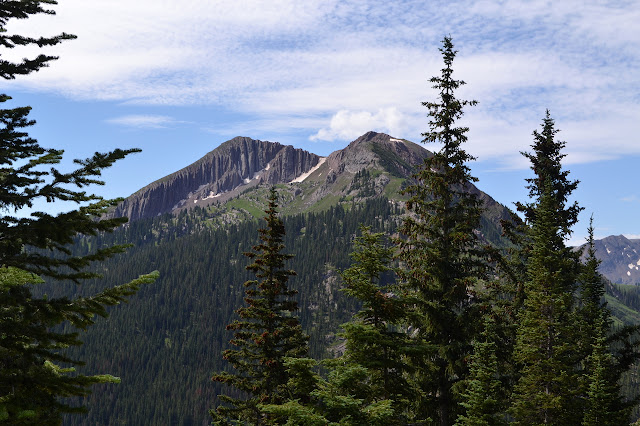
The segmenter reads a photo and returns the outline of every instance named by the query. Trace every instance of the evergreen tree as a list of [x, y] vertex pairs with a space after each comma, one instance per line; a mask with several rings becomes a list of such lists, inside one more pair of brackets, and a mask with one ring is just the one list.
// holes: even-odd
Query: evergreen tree
[[595, 339], [592, 345], [592, 350], [586, 360], [586, 399], [583, 409], [583, 426], [614, 426], [628, 423], [631, 407], [620, 399], [620, 388], [614, 370], [614, 359], [610, 351], [607, 339], [609, 325], [606, 311], [601, 311], [601, 315], [594, 330]]
[[559, 231], [563, 237], [570, 237], [571, 229], [578, 221], [578, 215], [582, 209], [576, 201], [569, 203], [569, 198], [572, 192], [577, 188], [579, 181], [569, 179], [569, 170], [562, 170], [562, 160], [566, 155], [562, 151], [567, 142], [556, 140], [556, 134], [560, 131], [555, 128], [555, 123], [547, 109], [542, 125], [542, 130], [533, 132], [534, 141], [532, 153], [522, 152], [525, 157], [530, 160], [535, 177], [526, 179], [528, 185], [530, 202], [526, 203], [516, 202], [517, 210], [522, 213], [526, 221], [530, 225], [534, 223], [538, 209], [539, 202], [546, 190], [546, 185], [550, 185], [550, 191], [548, 195], [552, 197]]
[[588, 235], [586, 247], [586, 258], [578, 277], [579, 292], [578, 299], [578, 306], [576, 310], [577, 322], [580, 333], [580, 338], [578, 339], [579, 349], [583, 359], [590, 355], [596, 339], [599, 334], [598, 330], [600, 322], [604, 319], [604, 327], [609, 328], [611, 320], [604, 298], [605, 293], [604, 282], [598, 271], [599, 266], [601, 262], [596, 257], [593, 231], [593, 218], [591, 218], [588, 230]]
[[572, 314], [575, 277], [575, 258], [565, 246], [555, 212], [555, 205], [551, 192], [551, 185], [547, 185], [549, 193], [543, 193], [532, 226], [533, 249], [528, 264], [529, 279], [525, 286], [526, 297], [522, 311], [518, 315], [517, 339], [514, 356], [521, 368], [520, 377], [514, 391], [512, 412], [518, 424], [543, 424], [566, 425], [575, 424], [576, 413], [577, 379], [576, 368], [574, 323]]
[[474, 342], [470, 368], [469, 379], [466, 384], [466, 389], [463, 393], [461, 405], [465, 408], [466, 412], [457, 418], [456, 425], [463, 426], [494, 426], [506, 424], [502, 402], [504, 398], [502, 397], [503, 385], [500, 379], [495, 321], [490, 314], [484, 316], [484, 328], [479, 339]]
[[[554, 122], [547, 109], [541, 132], [534, 130], [533, 135], [536, 142], [533, 146], [533, 153], [521, 152], [530, 161], [535, 177], [527, 179], [530, 203], [515, 202], [518, 213], [512, 212], [509, 219], [501, 221], [504, 236], [511, 241], [512, 245], [505, 254], [495, 251], [493, 256], [501, 276], [499, 290], [499, 298], [508, 300], [504, 307], [504, 315], [505, 325], [512, 330], [510, 342], [515, 342], [515, 314], [520, 311], [526, 298], [525, 285], [528, 279], [527, 267], [533, 246], [531, 228], [536, 212], [536, 204], [543, 191], [545, 177], [552, 185], [552, 191], [563, 233], [569, 237], [571, 227], [577, 223], [578, 215], [581, 209], [576, 201], [568, 205], [569, 195], [576, 189], [580, 181], [568, 179], [569, 171], [563, 170], [561, 162], [565, 155], [561, 152], [566, 143], [554, 140], [557, 133]], [[518, 374], [514, 372], [514, 379]]]
[[44, 282], [37, 275], [12, 267], [0, 267], [0, 387], [0, 422], [11, 424], [60, 424], [62, 413], [79, 413], [87, 410], [83, 407], [74, 407], [67, 401], [63, 402], [58, 399], [64, 397], [88, 395], [90, 386], [99, 383], [119, 383], [119, 378], [108, 375], [92, 375], [76, 374], [73, 367], [61, 367], [61, 365], [82, 365], [83, 363], [64, 354], [61, 349], [82, 345], [78, 332], [59, 331], [59, 324], [68, 323], [77, 330], [85, 330], [95, 323], [96, 316], [107, 317], [106, 306], [116, 305], [137, 292], [141, 285], [152, 282], [157, 278], [157, 273], [145, 275], [127, 284], [109, 288], [91, 297], [61, 298], [37, 298], [32, 296], [30, 286]]
[[520, 251], [526, 251], [526, 273], [522, 296], [522, 308], [518, 313], [514, 358], [520, 368], [520, 376], [514, 390], [512, 410], [516, 420], [524, 424], [537, 423], [572, 424], [578, 414], [577, 393], [577, 346], [575, 335], [574, 296], [579, 264], [578, 255], [565, 245], [581, 209], [576, 202], [569, 204], [568, 198], [579, 182], [567, 179], [569, 172], [562, 169], [563, 150], [565, 143], [555, 139], [557, 131], [548, 110], [540, 132], [534, 131], [533, 153], [523, 153], [531, 162], [535, 177], [527, 180], [530, 199], [529, 203], [517, 203], [518, 209], [524, 216], [527, 224], [525, 246], [520, 247]]
[[598, 270], [600, 262], [596, 257], [593, 222], [591, 217], [586, 248], [586, 258], [579, 276], [580, 293], [579, 298], [579, 306], [577, 310], [577, 321], [580, 334], [578, 341], [580, 353], [583, 363], [581, 384], [583, 385], [582, 394], [584, 400], [582, 410], [584, 414], [583, 425], [613, 425], [624, 424], [628, 422], [632, 403], [624, 401], [621, 395], [619, 383], [621, 370], [616, 369], [614, 356], [611, 351], [609, 339], [611, 335], [612, 319], [604, 298], [605, 292], [604, 281]]
[[355, 298], [362, 303], [362, 308], [355, 315], [351, 322], [344, 324], [345, 351], [343, 361], [359, 365], [369, 370], [372, 393], [378, 399], [402, 399], [407, 396], [408, 387], [404, 375], [407, 368], [402, 356], [409, 348], [405, 333], [399, 331], [398, 324], [402, 317], [402, 302], [392, 291], [392, 286], [383, 284], [384, 275], [392, 270], [388, 265], [393, 253], [392, 248], [383, 246], [383, 233], [370, 233], [370, 227], [361, 226], [361, 235], [355, 239], [354, 250], [351, 254], [354, 261], [351, 267], [345, 270], [341, 275], [346, 286], [343, 291], [350, 296]]
[[240, 318], [228, 325], [227, 329], [235, 332], [231, 343], [238, 348], [225, 350], [223, 357], [232, 365], [237, 373], [223, 372], [213, 375], [212, 380], [232, 386], [246, 397], [235, 398], [225, 395], [218, 396], [227, 405], [219, 405], [210, 412], [216, 424], [228, 424], [234, 420], [256, 424], [263, 424], [269, 420], [267, 414], [261, 410], [259, 404], [280, 404], [288, 398], [294, 399], [298, 396], [288, 391], [287, 386], [290, 377], [284, 362], [285, 358], [300, 358], [307, 354], [307, 337], [303, 332], [297, 318], [291, 315], [299, 308], [293, 297], [297, 292], [288, 288], [287, 281], [296, 272], [284, 268], [284, 263], [293, 255], [283, 254], [285, 229], [282, 221], [278, 216], [277, 191], [272, 187], [269, 198], [269, 203], [265, 218], [267, 226], [259, 231], [262, 242], [253, 247], [255, 251], [244, 254], [254, 261], [247, 268], [259, 279], [244, 282], [247, 306], [236, 310]]
[[[58, 398], [88, 394], [91, 384], [118, 381], [112, 376], [74, 374], [72, 366], [83, 363], [65, 355], [63, 349], [81, 344], [78, 333], [94, 323], [96, 316], [107, 316], [106, 306], [116, 305], [136, 292], [141, 284], [153, 281], [158, 274], [150, 274], [126, 284], [110, 288], [88, 297], [37, 298], [32, 294], [31, 286], [42, 282], [40, 276], [52, 279], [69, 279], [77, 283], [84, 279], [101, 276], [88, 268], [93, 262], [103, 260], [124, 250], [125, 246], [106, 247], [82, 256], [73, 256], [70, 247], [76, 237], [109, 231], [126, 222], [126, 218], [99, 219], [120, 200], [105, 200], [84, 190], [88, 185], [105, 183], [99, 179], [103, 169], [136, 150], [118, 150], [108, 153], [97, 153], [87, 160], [75, 160], [79, 168], [65, 174], [53, 167], [61, 161], [63, 151], [43, 148], [25, 130], [36, 123], [28, 118], [30, 107], [0, 108], [0, 208], [3, 213], [0, 220], [0, 420], [12, 424], [59, 424], [63, 413], [84, 411], [84, 407], [73, 407]], [[6, 27], [10, 19], [24, 19], [37, 14], [55, 14], [42, 5], [56, 5], [54, 0], [4, 1], [0, 7], [0, 46], [8, 49], [32, 45], [40, 47], [51, 46], [75, 37], [64, 33], [56, 36], [35, 38], [9, 33]], [[17, 62], [0, 59], [0, 75], [7, 80], [37, 71], [57, 57], [42, 54]], [[54, 202], [71, 202], [80, 206], [75, 210], [55, 215], [34, 211], [27, 215], [24, 209], [33, 209], [39, 201]], [[2, 103], [12, 99], [3, 93], [0, 97]], [[61, 331], [61, 325], [69, 325], [73, 331]]]
[[465, 82], [452, 79], [452, 64], [456, 53], [450, 37], [445, 37], [441, 50], [445, 64], [441, 76], [430, 79], [439, 93], [439, 101], [422, 103], [429, 109], [429, 132], [423, 134], [423, 142], [441, 142], [442, 148], [426, 160], [414, 177], [416, 182], [403, 191], [411, 197], [407, 202], [409, 213], [399, 231], [405, 236], [397, 240], [401, 268], [399, 272], [406, 295], [410, 299], [407, 321], [419, 349], [409, 357], [414, 368], [415, 387], [421, 394], [415, 412], [419, 419], [433, 418], [441, 425], [453, 425], [460, 408], [455, 386], [468, 375], [467, 359], [472, 351], [472, 342], [477, 335], [479, 327], [473, 294], [477, 281], [485, 276], [485, 267], [475, 230], [479, 225], [481, 202], [469, 190], [476, 179], [471, 176], [467, 162], [474, 159], [461, 146], [467, 139], [468, 127], [456, 127], [456, 122], [463, 114], [463, 107], [477, 103], [457, 99], [454, 92]]
[[325, 361], [324, 366], [329, 368], [328, 378], [325, 380], [312, 373], [312, 369], [318, 363], [310, 359], [295, 359], [288, 358], [285, 362], [289, 368], [291, 387], [303, 385], [298, 391], [306, 387], [309, 397], [303, 400], [299, 398], [290, 399], [280, 404], [273, 404], [261, 405], [261, 409], [276, 416], [283, 421], [279, 424], [293, 425], [333, 425], [356, 426], [407, 424], [399, 422], [396, 411], [392, 406], [393, 401], [388, 399], [376, 399], [372, 392], [370, 376], [370, 370], [362, 366], [349, 362], [345, 363], [342, 359], [333, 359]]

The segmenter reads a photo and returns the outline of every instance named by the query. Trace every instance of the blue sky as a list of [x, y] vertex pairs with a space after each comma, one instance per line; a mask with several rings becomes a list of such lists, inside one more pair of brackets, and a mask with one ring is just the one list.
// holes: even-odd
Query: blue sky
[[[468, 151], [478, 158], [471, 166], [479, 187], [507, 206], [526, 197], [523, 180], [531, 174], [520, 152], [528, 149], [548, 107], [556, 123], [560, 139], [566, 141], [566, 166], [582, 183], [574, 196], [585, 208], [571, 242], [579, 242], [585, 234], [589, 216], [594, 215], [597, 238], [619, 233], [640, 239], [639, 209], [640, 107], [640, 1], [485, 1], [227, 0], [60, 0], [56, 16], [43, 16], [9, 24], [8, 31], [44, 36], [66, 31], [79, 37], [47, 51], [61, 57], [48, 68], [17, 80], [0, 82], [0, 90], [14, 97], [13, 105], [31, 105], [37, 124], [32, 132], [43, 146], [65, 149], [68, 160], [119, 147], [140, 147], [144, 152], [127, 158], [106, 173], [107, 186], [98, 191], [108, 197], [128, 195], [152, 181], [188, 165], [227, 140], [238, 135], [290, 144], [325, 156], [371, 129], [418, 142], [427, 127], [426, 109], [419, 102], [436, 98], [427, 79], [439, 74], [442, 63], [438, 48], [444, 35], [451, 35], [459, 53], [454, 63], [455, 77], [467, 81], [458, 97], [478, 100], [478, 106], [468, 109], [463, 122], [470, 127]], [[23, 58], [32, 50], [2, 52], [2, 56]]]

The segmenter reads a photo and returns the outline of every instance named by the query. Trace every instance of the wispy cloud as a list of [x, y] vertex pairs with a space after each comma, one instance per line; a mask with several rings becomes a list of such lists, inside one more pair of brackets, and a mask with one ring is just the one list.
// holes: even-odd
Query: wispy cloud
[[[343, 0], [277, 0], [266, 2], [255, 0], [222, 1], [186, 0], [178, 2], [107, 0], [66, 0], [57, 6], [58, 16], [26, 20], [8, 28], [37, 34], [67, 31], [80, 37], [51, 50], [62, 57], [55, 65], [16, 82], [31, 90], [53, 91], [73, 98], [110, 100], [139, 105], [215, 105], [255, 117], [250, 124], [265, 128], [276, 128], [287, 122], [294, 128], [304, 128], [313, 140], [348, 140], [373, 128], [418, 141], [427, 121], [420, 101], [435, 98], [427, 79], [439, 73], [441, 62], [437, 49], [443, 35], [451, 34], [460, 52], [455, 65], [456, 77], [468, 81], [460, 95], [481, 101], [466, 117], [471, 129], [470, 151], [481, 160], [493, 159], [507, 167], [521, 167], [518, 151], [526, 150], [546, 108], [550, 108], [567, 143], [568, 162], [583, 163], [640, 153], [640, 110], [636, 107], [640, 96], [640, 30], [640, 2], [529, 1], [521, 0], [452, 1], [446, 4], [410, 0], [390, 2]], [[118, 124], [153, 127], [169, 125], [155, 116], [140, 115]]]
[[640, 202], [640, 198], [639, 196], [634, 194], [635, 195], [632, 195], [621, 198], [621, 201], [628, 202]]
[[149, 129], [157, 129], [166, 128], [173, 125], [179, 124], [184, 122], [173, 119], [172, 117], [160, 115], [127, 115], [106, 120], [108, 123], [127, 127]]

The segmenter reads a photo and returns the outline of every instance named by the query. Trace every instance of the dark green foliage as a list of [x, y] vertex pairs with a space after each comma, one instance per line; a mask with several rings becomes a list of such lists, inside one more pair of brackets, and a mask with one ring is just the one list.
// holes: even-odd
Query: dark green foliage
[[425, 349], [410, 355], [412, 365], [416, 369], [414, 386], [422, 393], [414, 412], [419, 420], [433, 416], [440, 425], [452, 425], [460, 411], [455, 386], [468, 375], [467, 358], [472, 351], [472, 342], [478, 332], [478, 318], [471, 290], [486, 273], [475, 230], [479, 225], [481, 208], [478, 198], [467, 191], [474, 180], [466, 163], [473, 159], [461, 146], [467, 139], [467, 127], [456, 127], [456, 122], [463, 114], [463, 108], [476, 102], [457, 100], [454, 93], [464, 82], [452, 78], [452, 65], [456, 52], [450, 38], [445, 38], [441, 50], [445, 64], [441, 76], [430, 79], [439, 93], [439, 101], [422, 103], [429, 109], [430, 131], [424, 134], [424, 142], [439, 142], [443, 145], [441, 150], [425, 160], [423, 165], [414, 176], [416, 183], [403, 190], [410, 196], [406, 206], [410, 212], [399, 230], [405, 236], [397, 241], [404, 290], [410, 302], [407, 321], [420, 347]]
[[[18, 34], [13, 34], [7, 33], [6, 28], [8, 22], [12, 19], [28, 19], [31, 15], [44, 14], [54, 15], [55, 11], [45, 8], [49, 5], [56, 5], [58, 1], [52, 0], [4, 0], [0, 6], [0, 46], [11, 49], [20, 46], [36, 45], [40, 48], [47, 46], [52, 46], [57, 44], [64, 40], [77, 38], [73, 35], [63, 33], [56, 36], [35, 38], [22, 36]], [[4, 59], [0, 59], [0, 77], [7, 79], [14, 79], [16, 75], [25, 75], [38, 70], [43, 67], [48, 66], [48, 62], [57, 59], [57, 57], [43, 54], [39, 55], [31, 59], [26, 58], [19, 62], [12, 62]]]
[[[403, 302], [390, 292], [392, 287], [389, 264], [394, 250], [384, 245], [383, 233], [371, 233], [370, 227], [361, 226], [361, 236], [355, 238], [352, 265], [341, 274], [345, 285], [344, 292], [359, 301], [362, 306], [349, 323], [343, 324], [344, 354], [323, 364], [329, 371], [327, 380], [313, 375], [311, 369], [316, 363], [304, 363], [305, 369], [292, 370], [292, 381], [300, 395], [309, 395], [309, 398], [291, 398], [283, 404], [270, 404], [264, 408], [271, 413], [276, 413], [288, 419], [288, 424], [320, 424], [375, 425], [404, 424], [406, 415], [405, 410], [411, 393], [405, 375], [407, 367], [403, 360], [403, 353], [410, 350], [406, 334], [397, 330], [397, 324], [403, 315]], [[301, 390], [299, 383], [305, 384], [306, 388]], [[304, 366], [299, 362], [294, 366]]]
[[[68, 248], [77, 234], [91, 235], [110, 230], [126, 222], [126, 218], [96, 221], [95, 218], [102, 215], [120, 200], [104, 200], [98, 196], [86, 193], [83, 189], [93, 184], [100, 185], [105, 184], [99, 178], [103, 170], [138, 149], [118, 150], [108, 153], [97, 153], [87, 160], [75, 160], [78, 169], [64, 174], [55, 168], [45, 169], [61, 162], [63, 151], [43, 148], [25, 130], [36, 123], [28, 118], [31, 107], [19, 107], [11, 109], [0, 109], [0, 207], [4, 213], [0, 219], [0, 265], [17, 267], [39, 275], [77, 280], [92, 277], [92, 273], [83, 271], [91, 262], [102, 260], [124, 250], [123, 246], [107, 247], [82, 257], [71, 256]], [[0, 47], [9, 48], [33, 44], [39, 47], [52, 45], [73, 37], [66, 34], [48, 38], [35, 39], [6, 33], [6, 25], [10, 19], [24, 19], [32, 15], [41, 13], [54, 14], [49, 10], [43, 9], [41, 5], [55, 5], [56, 1], [33, 1], [4, 1], [0, 7]], [[0, 75], [6, 79], [12, 79], [18, 74], [27, 74], [45, 66], [57, 57], [40, 55], [35, 58], [16, 63], [0, 59]], [[29, 217], [8, 215], [26, 208], [32, 208], [37, 200], [46, 202], [65, 201], [84, 204], [77, 209], [54, 216], [40, 212], [33, 212]], [[5, 103], [11, 98], [6, 95], [0, 95], [0, 102]], [[25, 246], [40, 250], [22, 250]]]
[[[125, 223], [127, 218], [104, 220], [98, 218], [119, 200], [106, 200], [86, 192], [87, 186], [105, 184], [99, 178], [103, 169], [136, 150], [116, 150], [107, 154], [97, 153], [89, 159], [75, 161], [77, 169], [64, 174], [54, 167], [62, 158], [63, 151], [43, 148], [25, 130], [36, 123], [28, 118], [30, 107], [0, 109], [0, 211], [0, 284], [0, 421], [11, 424], [59, 424], [63, 413], [84, 412], [84, 407], [73, 406], [63, 397], [87, 395], [91, 385], [118, 381], [114, 376], [76, 374], [73, 367], [83, 363], [63, 350], [82, 344], [79, 333], [95, 323], [96, 316], [107, 317], [107, 307], [119, 304], [137, 291], [141, 285], [153, 281], [158, 274], [143, 275], [127, 284], [106, 288], [86, 296], [76, 294], [53, 297], [39, 294], [34, 285], [43, 283], [40, 276], [56, 280], [70, 280], [77, 284], [83, 279], [99, 277], [90, 267], [93, 262], [102, 261], [124, 250], [124, 244], [91, 250], [81, 255], [73, 255], [71, 246], [79, 236], [95, 236]], [[54, 14], [42, 5], [56, 5], [54, 0], [38, 1], [4, 1], [0, 6], [0, 46], [7, 48], [32, 45], [49, 46], [74, 37], [66, 34], [36, 39], [8, 33], [6, 27], [10, 19], [24, 19], [39, 13]], [[42, 55], [17, 62], [0, 60], [0, 76], [7, 80], [39, 70], [57, 57]], [[78, 208], [54, 216], [33, 210], [27, 217], [25, 210], [37, 208], [39, 202], [72, 202]], [[0, 102], [5, 104], [11, 97], [0, 94]]]
[[351, 254], [354, 263], [341, 274], [345, 285], [344, 292], [362, 303], [360, 311], [355, 314], [352, 321], [344, 325], [345, 353], [340, 359], [346, 365], [363, 367], [368, 374], [368, 395], [364, 401], [368, 403], [383, 400], [393, 400], [396, 418], [402, 411], [402, 404], [410, 399], [410, 387], [406, 379], [407, 367], [403, 355], [411, 350], [409, 339], [399, 326], [404, 314], [404, 303], [394, 292], [390, 264], [393, 254], [393, 249], [385, 246], [382, 233], [371, 233], [370, 227], [361, 226], [361, 235], [354, 240], [354, 250]]
[[469, 379], [465, 385], [467, 389], [463, 392], [461, 405], [465, 408], [466, 412], [457, 418], [456, 425], [461, 426], [494, 426], [507, 424], [504, 412], [503, 383], [500, 378], [495, 320], [489, 315], [485, 315], [484, 328], [480, 337], [474, 342], [470, 368]]
[[153, 282], [157, 277], [157, 273], [143, 276], [127, 284], [109, 288], [93, 296], [76, 298], [72, 300], [65, 298], [32, 298], [30, 285], [43, 283], [36, 275], [14, 268], [1, 267], [0, 272], [0, 307], [2, 314], [0, 325], [0, 420], [15, 424], [56, 424], [60, 422], [62, 413], [75, 413], [84, 411], [83, 407], [73, 407], [66, 402], [60, 402], [59, 398], [89, 394], [89, 387], [98, 383], [118, 383], [119, 379], [109, 375], [76, 375], [74, 367], [62, 368], [57, 364], [80, 365], [84, 364], [67, 356], [60, 349], [82, 345], [78, 332], [64, 332], [55, 327], [64, 322], [78, 330], [85, 330], [95, 323], [96, 316], [107, 317], [105, 306], [115, 306], [137, 292], [142, 284]]
[[614, 426], [629, 423], [630, 406], [621, 401], [620, 386], [615, 375], [615, 361], [610, 351], [607, 341], [607, 333], [609, 329], [607, 312], [602, 311], [601, 316], [593, 331], [594, 339], [591, 352], [585, 360], [586, 387], [585, 404], [583, 411], [583, 426]]
[[578, 415], [576, 402], [578, 377], [576, 373], [575, 322], [572, 315], [576, 264], [576, 258], [565, 245], [555, 213], [556, 204], [551, 192], [551, 185], [547, 184], [548, 192], [543, 193], [539, 201], [531, 231], [533, 246], [528, 265], [528, 280], [525, 285], [525, 299], [523, 309], [518, 315], [517, 338], [514, 357], [520, 368], [520, 377], [514, 391], [512, 412], [518, 424], [539, 424], [572, 425]]
[[[177, 418], [176, 424], [200, 424], [210, 420], [208, 411], [216, 395], [227, 391], [225, 385], [209, 381], [212, 371], [232, 371], [220, 355], [228, 348], [229, 333], [224, 329], [234, 316], [234, 309], [243, 303], [244, 292], [240, 283], [253, 278], [243, 265], [245, 252], [254, 245], [259, 226], [257, 222], [245, 222], [216, 229], [209, 228], [210, 219], [217, 214], [201, 209], [194, 209], [174, 217], [169, 215], [133, 222], [113, 233], [80, 240], [74, 248], [79, 253], [98, 246], [130, 242], [134, 247], [104, 263], [105, 280], [86, 281], [80, 290], [90, 294], [111, 283], [122, 281], [129, 273], [137, 274], [149, 269], [159, 269], [160, 277], [154, 285], [141, 289], [136, 302], [113, 311], [107, 320], [98, 322], [83, 336], [84, 344], [72, 350], [73, 357], [88, 361], [78, 372], [107, 371], [123, 380], [119, 386], [98, 386], [81, 403], [91, 408], [85, 417], [73, 416], [67, 420], [69, 424], [166, 424], [168, 419]], [[288, 280], [292, 288], [298, 289], [299, 316], [304, 330], [310, 333], [310, 356], [319, 359], [327, 357], [326, 350], [336, 339], [340, 324], [347, 322], [359, 308], [354, 300], [339, 291], [341, 284], [336, 270], [344, 270], [350, 266], [349, 254], [360, 223], [371, 226], [372, 231], [392, 234], [396, 231], [395, 218], [401, 211], [385, 198], [354, 206], [350, 211], [334, 206], [325, 212], [285, 217], [287, 232], [284, 242], [287, 251], [295, 255], [287, 267], [298, 272]], [[52, 297], [61, 293], [63, 289], [44, 284], [40, 290]]]
[[[277, 405], [273, 404], [262, 406], [265, 411], [277, 415], [283, 421], [277, 424], [295, 425], [342, 425], [347, 426], [388, 425], [397, 424], [391, 400], [376, 400], [372, 397], [369, 372], [366, 368], [352, 363], [343, 364], [342, 360], [332, 360], [324, 363], [330, 370], [326, 381], [310, 371], [318, 363], [309, 359], [303, 359], [293, 363], [288, 362], [292, 381], [313, 383], [313, 390], [308, 391], [309, 398], [303, 402], [299, 399], [291, 399], [282, 404]], [[308, 380], [299, 380], [305, 376]]]
[[512, 400], [512, 412], [517, 421], [524, 424], [537, 423], [572, 424], [579, 415], [579, 392], [577, 366], [579, 359], [575, 331], [574, 298], [579, 265], [578, 254], [565, 245], [565, 239], [569, 237], [581, 209], [576, 202], [567, 206], [569, 197], [579, 182], [568, 180], [569, 171], [563, 171], [561, 161], [565, 155], [561, 152], [566, 143], [555, 140], [557, 132], [548, 110], [540, 132], [534, 131], [533, 153], [523, 153], [531, 162], [535, 177], [528, 179], [530, 202], [525, 204], [517, 203], [518, 209], [524, 215], [527, 227], [520, 227], [519, 249], [514, 254], [516, 262], [522, 262], [515, 280], [523, 283], [514, 301], [516, 307], [523, 306], [518, 309], [514, 355], [519, 375]]
[[220, 400], [231, 405], [218, 405], [211, 413], [216, 424], [228, 424], [234, 420], [256, 424], [261, 424], [268, 420], [268, 415], [260, 410], [258, 404], [280, 404], [290, 394], [285, 387], [290, 379], [284, 363], [284, 358], [297, 358], [305, 356], [308, 351], [307, 342], [308, 336], [304, 335], [298, 319], [292, 315], [299, 307], [293, 297], [298, 291], [288, 289], [287, 280], [296, 273], [284, 268], [284, 263], [293, 256], [282, 253], [285, 231], [283, 222], [277, 215], [277, 191], [272, 187], [265, 219], [268, 225], [259, 231], [262, 242], [253, 247], [255, 251], [244, 254], [254, 261], [247, 267], [258, 279], [245, 282], [245, 306], [236, 311], [241, 318], [226, 326], [235, 333], [231, 342], [237, 349], [224, 350], [224, 357], [235, 369], [235, 373], [223, 372], [214, 375], [212, 380], [226, 384], [240, 391], [242, 396], [238, 398], [221, 395]]
[[552, 198], [560, 234], [564, 237], [569, 237], [571, 233], [571, 227], [577, 223], [579, 213], [583, 208], [579, 207], [577, 201], [568, 204], [571, 193], [577, 188], [579, 181], [568, 179], [569, 171], [562, 169], [562, 160], [566, 155], [561, 152], [567, 143], [556, 140], [556, 134], [560, 131], [554, 128], [556, 127], [548, 109], [542, 124], [541, 132], [534, 130], [533, 134], [534, 138], [533, 153], [521, 153], [531, 161], [531, 168], [535, 175], [534, 178], [527, 179], [529, 192], [529, 197], [532, 201], [528, 203], [516, 203], [518, 210], [522, 213], [529, 224], [535, 223], [539, 201], [547, 190], [545, 186], [550, 185], [549, 194]]
[[[635, 359], [639, 356], [635, 342], [638, 326], [625, 325], [615, 333], [611, 334], [613, 321], [605, 300], [605, 286], [603, 277], [597, 272], [600, 262], [596, 257], [593, 224], [593, 219], [591, 219], [586, 247], [586, 258], [579, 276], [580, 293], [578, 298], [577, 321], [580, 332], [579, 347], [582, 363], [584, 406], [584, 425], [606, 425], [622, 424], [628, 422], [632, 408], [637, 401], [637, 397], [627, 400], [623, 397], [620, 384], [623, 375], [631, 366], [631, 359]], [[621, 345], [619, 338], [620, 334], [625, 335], [626, 344]], [[627, 348], [616, 354], [615, 347]]]

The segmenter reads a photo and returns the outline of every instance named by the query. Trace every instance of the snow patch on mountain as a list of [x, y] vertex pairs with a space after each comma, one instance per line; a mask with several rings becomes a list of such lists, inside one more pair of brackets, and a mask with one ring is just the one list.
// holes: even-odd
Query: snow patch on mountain
[[314, 172], [323, 164], [324, 164], [327, 158], [322, 156], [319, 160], [317, 165], [312, 168], [307, 172], [302, 174], [291, 181], [288, 183], [297, 183], [302, 182]]

